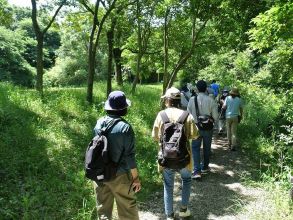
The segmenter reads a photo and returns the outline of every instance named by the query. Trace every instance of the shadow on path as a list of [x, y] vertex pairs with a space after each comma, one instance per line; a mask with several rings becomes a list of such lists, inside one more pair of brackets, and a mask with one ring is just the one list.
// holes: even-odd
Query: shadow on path
[[[227, 145], [226, 138], [222, 136], [214, 135], [212, 147], [212, 153], [210, 161], [211, 172], [209, 174], [203, 175], [202, 181], [195, 181], [193, 180], [189, 207], [191, 211], [192, 215], [189, 219], [205, 220], [206, 219], [240, 219], [235, 217], [239, 212], [241, 206], [255, 200], [255, 196], [245, 187], [241, 183], [241, 175], [249, 175], [251, 168], [249, 165], [249, 159], [242, 153], [240, 148], [234, 152], [229, 151]], [[142, 220], [147, 219], [165, 219], [164, 213], [163, 194], [163, 185], [160, 190], [151, 197], [148, 203], [140, 203], [140, 216]], [[174, 209], [175, 211], [179, 209], [181, 199], [180, 180], [179, 175], [177, 175], [174, 193]]]

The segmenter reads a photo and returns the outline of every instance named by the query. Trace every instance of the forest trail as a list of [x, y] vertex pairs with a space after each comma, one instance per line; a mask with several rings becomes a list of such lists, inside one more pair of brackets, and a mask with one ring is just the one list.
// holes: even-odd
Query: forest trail
[[[228, 150], [226, 138], [223, 136], [214, 135], [212, 146], [212, 155], [210, 161], [211, 173], [204, 175], [201, 181], [192, 180], [192, 187], [189, 207], [191, 211], [192, 215], [189, 219], [204, 220], [208, 219], [211, 220], [217, 219], [222, 220], [242, 220], [250, 219], [250, 215], [254, 210], [263, 209], [268, 206], [266, 199], [267, 193], [264, 189], [249, 187], [244, 185], [242, 179], [243, 176], [250, 175], [249, 170], [251, 170], [249, 158], [248, 158], [242, 153], [240, 148], [236, 151], [232, 152]], [[160, 190], [149, 199], [147, 203], [139, 203], [140, 220], [158, 220], [165, 219], [164, 213], [163, 194], [163, 185]], [[176, 181], [174, 191], [174, 211], [178, 210], [181, 197], [180, 194], [180, 187], [179, 176], [176, 174]]]

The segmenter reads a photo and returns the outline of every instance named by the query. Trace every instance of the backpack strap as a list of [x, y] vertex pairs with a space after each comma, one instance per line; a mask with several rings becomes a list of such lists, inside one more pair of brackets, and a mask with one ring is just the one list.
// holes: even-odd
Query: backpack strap
[[200, 117], [199, 112], [198, 103], [197, 99], [197, 95], [195, 95], [194, 98], [195, 107], [197, 119], [198, 119], [199, 115]]
[[177, 122], [183, 124], [184, 124], [189, 114], [187, 111], [184, 111], [180, 117], [178, 118]]
[[182, 92], [182, 93], [184, 96], [187, 102], [189, 102], [189, 98], [185, 92]]
[[115, 118], [117, 119], [113, 119], [106, 125], [108, 126], [103, 127], [101, 130], [103, 134], [105, 134], [113, 127], [120, 121], [121, 121], [121, 118]]
[[[115, 126], [119, 121], [123, 121], [122, 120], [121, 118], [115, 118], [117, 119], [112, 119], [109, 123], [104, 129], [103, 131], [105, 135], [107, 134], [109, 130]], [[115, 164], [119, 165], [122, 159], [125, 149], [124, 147], [120, 155], [117, 163]]]
[[169, 123], [167, 122], [171, 122], [170, 121], [165, 111], [162, 111], [160, 114], [164, 124]]

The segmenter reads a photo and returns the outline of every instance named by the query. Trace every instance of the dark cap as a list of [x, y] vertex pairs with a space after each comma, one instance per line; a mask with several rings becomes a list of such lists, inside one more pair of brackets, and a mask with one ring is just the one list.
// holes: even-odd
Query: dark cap
[[131, 106], [131, 104], [130, 100], [126, 99], [124, 92], [120, 91], [114, 91], [110, 93], [106, 102], [105, 101], [105, 105], [104, 109], [107, 110], [112, 110], [117, 111], [122, 110], [130, 106]]
[[196, 84], [196, 86], [200, 93], [201, 92], [205, 92], [207, 88], [207, 83], [203, 80], [199, 80]]

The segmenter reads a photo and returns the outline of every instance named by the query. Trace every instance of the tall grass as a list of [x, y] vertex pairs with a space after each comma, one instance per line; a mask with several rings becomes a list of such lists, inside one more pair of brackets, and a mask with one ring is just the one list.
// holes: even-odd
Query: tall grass
[[[85, 101], [86, 93], [86, 87], [75, 88], [49, 89], [45, 92], [45, 98], [41, 99], [34, 90], [26, 90], [1, 82], [0, 87], [0, 190], [0, 216], [4, 219], [89, 219], [95, 217], [95, 202], [91, 182], [84, 178], [84, 155], [86, 147], [93, 135], [93, 128], [97, 119], [104, 114], [103, 107], [100, 103], [105, 100], [105, 87], [103, 83], [97, 84], [94, 89], [95, 104], [90, 105]], [[144, 200], [151, 191], [157, 187], [159, 180], [156, 170], [156, 145], [151, 138], [151, 129], [159, 104], [160, 86], [150, 86], [138, 87], [136, 95], [130, 95], [130, 87], [126, 86], [124, 90], [131, 101], [132, 105], [126, 118], [132, 125], [136, 134], [137, 157], [143, 189], [139, 196], [139, 200]]]

